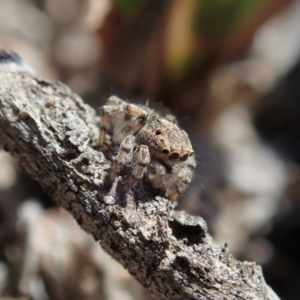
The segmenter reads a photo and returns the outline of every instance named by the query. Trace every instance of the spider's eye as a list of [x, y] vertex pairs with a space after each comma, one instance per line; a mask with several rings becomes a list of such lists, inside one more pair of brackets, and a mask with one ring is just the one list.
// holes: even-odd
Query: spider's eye
[[158, 135], [162, 134], [162, 130], [160, 129], [159, 129], [154, 133], [157, 135]]
[[178, 160], [180, 156], [178, 152], [173, 152], [169, 155], [168, 159], [172, 161]]
[[195, 153], [193, 152], [192, 152], [188, 155], [191, 156]]
[[187, 153], [183, 155], [180, 159], [182, 161], [186, 161], [189, 155]]
[[162, 152], [164, 154], [169, 154], [170, 151], [167, 149], [163, 149]]

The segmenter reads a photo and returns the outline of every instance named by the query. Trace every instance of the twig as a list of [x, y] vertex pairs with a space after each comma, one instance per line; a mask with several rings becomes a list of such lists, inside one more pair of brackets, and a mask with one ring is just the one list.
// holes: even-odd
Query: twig
[[260, 267], [254, 263], [236, 261], [228, 252], [226, 245], [217, 246], [207, 232], [206, 222], [201, 218], [190, 216], [183, 212], [172, 212], [172, 203], [166, 199], [153, 195], [140, 189], [123, 194], [119, 177], [111, 187], [107, 187], [104, 178], [111, 164], [97, 148], [97, 141], [99, 133], [97, 117], [94, 110], [86, 104], [66, 86], [58, 82], [53, 83], [42, 79], [24, 69], [12, 56], [2, 53], [0, 57], [0, 141], [6, 151], [14, 155], [27, 173], [38, 182], [57, 204], [70, 212], [84, 230], [93, 235], [96, 241], [100, 241], [101, 246], [124, 266], [134, 276], [159, 299], [274, 299], [279, 299], [265, 283]]

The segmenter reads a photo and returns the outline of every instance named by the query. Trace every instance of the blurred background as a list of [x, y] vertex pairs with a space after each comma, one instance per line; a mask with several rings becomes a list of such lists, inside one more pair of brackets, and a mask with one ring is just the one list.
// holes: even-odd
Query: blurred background
[[[240, 260], [255, 261], [262, 266], [266, 281], [284, 300], [299, 300], [300, 288], [300, 46], [300, 0], [159, 0], [0, 0], [0, 47], [16, 52], [43, 77], [62, 80], [97, 110], [111, 94], [142, 104], [149, 100], [151, 105], [163, 112], [169, 111], [178, 117], [180, 124], [189, 134], [197, 156], [197, 167], [193, 183], [180, 201], [180, 208], [194, 215], [201, 215], [207, 220], [211, 233], [219, 244], [227, 242], [231, 253]], [[119, 265], [104, 253], [91, 237], [87, 236], [67, 213], [56, 208], [38, 186], [18, 169], [8, 154], [0, 150], [0, 299], [62, 300], [66, 299], [129, 300], [152, 299], [150, 295]]]

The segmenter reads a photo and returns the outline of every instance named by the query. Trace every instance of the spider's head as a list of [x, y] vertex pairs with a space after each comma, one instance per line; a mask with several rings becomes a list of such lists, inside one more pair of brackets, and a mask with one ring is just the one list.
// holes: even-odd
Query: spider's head
[[152, 155], [156, 158], [162, 159], [167, 163], [172, 164], [178, 162], [182, 162], [187, 160], [190, 155], [191, 157], [194, 153], [190, 141], [186, 132], [182, 130], [175, 124], [163, 118], [152, 118], [141, 130], [138, 136], [138, 140], [139, 144], [144, 144], [148, 146]]

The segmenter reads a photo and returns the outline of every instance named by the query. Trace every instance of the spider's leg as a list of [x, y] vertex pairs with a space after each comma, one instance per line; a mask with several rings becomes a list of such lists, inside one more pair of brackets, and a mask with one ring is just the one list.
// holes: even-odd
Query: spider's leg
[[116, 96], [111, 96], [108, 98], [107, 105], [119, 105], [128, 104], [125, 101], [120, 98]]
[[138, 181], [142, 180], [143, 177], [145, 173], [150, 162], [150, 155], [148, 146], [144, 145], [140, 145], [137, 149], [133, 154], [132, 163], [132, 178], [130, 178], [126, 184], [125, 188], [127, 191], [131, 189]]
[[135, 141], [135, 137], [131, 135], [128, 135], [123, 141], [120, 146], [120, 148], [119, 152], [115, 158], [113, 164], [112, 171], [111, 169], [110, 177], [111, 181], [114, 181], [117, 176], [119, 175], [122, 165], [123, 165], [131, 158], [134, 145]]
[[106, 132], [107, 132], [110, 127], [109, 120], [112, 116], [118, 114], [122, 113], [122, 106], [118, 105], [105, 105], [101, 108], [100, 113], [100, 117], [101, 115], [100, 122], [100, 131], [99, 142], [100, 146], [104, 145]]
[[148, 117], [148, 112], [142, 108], [136, 105], [131, 104], [127, 104], [123, 106], [124, 118], [122, 121], [125, 126], [115, 134], [114, 139], [117, 143], [121, 141], [122, 140], [124, 136], [130, 135], [134, 135], [146, 124]]
[[170, 114], [167, 114], [165, 117], [165, 119], [172, 123], [176, 125], [178, 125], [178, 121], [176, 117]]
[[105, 139], [105, 135], [107, 131], [108, 120], [107, 119], [108, 117], [104, 115], [102, 115], [100, 121], [100, 131], [99, 142], [100, 146], [104, 145]]
[[109, 99], [108, 105], [105, 105], [101, 108], [100, 113], [101, 117], [100, 122], [100, 131], [99, 144], [103, 145], [105, 141], [105, 135], [108, 130], [111, 129], [113, 130], [113, 138], [116, 143], [121, 143], [125, 136], [134, 134], [144, 126], [147, 120], [148, 115], [147, 111], [136, 105], [129, 104], [114, 96]]

